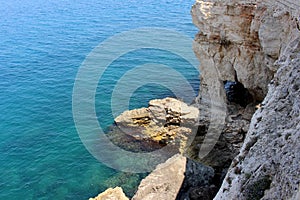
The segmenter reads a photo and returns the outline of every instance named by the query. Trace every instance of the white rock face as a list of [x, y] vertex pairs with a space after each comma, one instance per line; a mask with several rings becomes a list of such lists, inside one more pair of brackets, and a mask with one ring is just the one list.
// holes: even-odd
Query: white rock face
[[[249, 90], [255, 101], [264, 101], [251, 120], [251, 124], [244, 143], [239, 154], [233, 161], [222, 185], [215, 199], [295, 199], [299, 198], [300, 168], [300, 116], [300, 22], [300, 1], [268, 0], [264, 1], [256, 0], [249, 1], [235, 0], [197, 0], [192, 9], [193, 21], [200, 31], [195, 37], [194, 50], [201, 63], [200, 68], [202, 77], [200, 98], [207, 95], [208, 91], [213, 90], [217, 93], [223, 94], [222, 82], [227, 80], [240, 82]], [[226, 133], [220, 136], [226, 138]], [[236, 122], [235, 118], [229, 118]], [[237, 127], [241, 123], [235, 123]], [[232, 133], [231, 128], [228, 133]]]
[[261, 107], [253, 116], [250, 128], [240, 153], [233, 162], [220, 190], [215, 199], [297, 199], [296, 195], [299, 188], [300, 178], [300, 114], [300, 35], [298, 31], [296, 38], [292, 37], [291, 41], [282, 56], [278, 63], [279, 69], [270, 85], [268, 94], [263, 102]]
[[[234, 159], [222, 185], [215, 199], [296, 199], [299, 195], [300, 169], [299, 165], [300, 161], [300, 120], [299, 116], [300, 112], [300, 20], [300, 1], [268, 0], [264, 1], [256, 0], [249, 1], [235, 0], [197, 0], [192, 9], [193, 21], [200, 31], [195, 37], [194, 50], [201, 63], [200, 67], [202, 79], [200, 97], [209, 96], [208, 91], [213, 91], [225, 96], [221, 83], [227, 80], [240, 82], [252, 95], [255, 101], [264, 100], [259, 109], [252, 118], [250, 127], [239, 155]], [[220, 138], [226, 138], [226, 134], [222, 134]], [[234, 123], [236, 118], [231, 118]], [[232, 132], [231, 128], [228, 133]]]
[[[209, 87], [216, 81], [222, 82], [226, 80], [235, 81], [235, 75], [238, 81], [244, 85], [257, 100], [262, 100], [267, 92], [267, 86], [277, 69], [274, 65], [285, 45], [285, 41], [288, 39], [290, 31], [295, 28], [295, 24], [289, 13], [282, 9], [274, 6], [270, 7], [264, 4], [258, 4], [259, 1], [223, 1], [213, 0], [207, 1], [197, 0], [192, 9], [193, 22], [198, 27], [200, 31], [196, 36], [194, 46], [194, 50], [201, 63], [200, 68], [203, 79], [202, 87]], [[218, 73], [219, 78], [212, 78]]]

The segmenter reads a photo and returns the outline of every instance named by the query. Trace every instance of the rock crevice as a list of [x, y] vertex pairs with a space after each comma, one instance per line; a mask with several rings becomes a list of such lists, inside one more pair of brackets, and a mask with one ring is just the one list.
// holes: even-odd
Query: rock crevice
[[[143, 181], [134, 199], [184, 199], [188, 200], [205, 198], [226, 199], [300, 199], [300, 170], [299, 166], [300, 158], [300, 78], [300, 17], [300, 1], [273, 0], [196, 0], [191, 12], [194, 24], [200, 29], [199, 33], [195, 37], [193, 48], [200, 62], [201, 79], [200, 94], [197, 100], [197, 107], [187, 105], [175, 99], [154, 100], [149, 103], [149, 107], [131, 111], [127, 111], [114, 120], [123, 130], [130, 129], [131, 137], [138, 141], [150, 140], [161, 145], [174, 144], [180, 151], [189, 157], [187, 164], [183, 165], [184, 160], [181, 156], [179, 161], [180, 168], [171, 170], [178, 171], [182, 185], [181, 189], [169, 183], [156, 187], [161, 181], [153, 181], [160, 179], [164, 168], [158, 168]], [[219, 114], [210, 112], [211, 104], [220, 104], [219, 113], [224, 119], [221, 126], [215, 126], [222, 131], [210, 153], [204, 157], [200, 157], [199, 153], [205, 139], [208, 135], [211, 116]], [[187, 138], [196, 126], [198, 130], [190, 147], [186, 148]], [[209, 181], [204, 183], [195, 179], [196, 173], [203, 174], [203, 168]], [[211, 167], [200, 166], [195, 162], [200, 162]], [[170, 194], [179, 191], [178, 196]], [[220, 187], [218, 193], [216, 187]], [[168, 179], [167, 175], [163, 178]], [[213, 135], [209, 136], [214, 139]]]
[[[210, 96], [209, 91], [226, 90], [220, 94], [226, 95], [227, 113], [226, 122], [218, 143], [206, 160], [199, 160], [209, 165], [216, 164], [216, 159], [212, 162], [207, 162], [210, 158], [217, 158], [218, 153], [223, 151], [225, 156], [232, 158], [237, 155], [232, 163], [221, 187], [215, 199], [288, 199], [296, 197], [299, 186], [299, 169], [298, 164], [300, 160], [299, 153], [299, 105], [299, 89], [298, 84], [300, 66], [299, 43], [300, 34], [299, 29], [299, 1], [239, 1], [197, 0], [192, 9], [193, 21], [200, 31], [195, 37], [194, 50], [201, 63], [200, 67], [201, 73], [201, 91], [199, 101], [200, 105], [206, 104], [202, 97]], [[239, 98], [246, 99], [243, 95], [235, 97], [234, 93], [227, 89], [239, 82], [251, 96], [251, 101], [241, 105]], [[225, 82], [225, 87], [215, 88], [213, 82]], [[218, 162], [218, 167], [225, 167], [229, 161]], [[218, 145], [222, 139], [228, 148], [225, 149]]]
[[[210, 103], [215, 100], [209, 98], [213, 92], [220, 94], [226, 102], [227, 114], [224, 128], [220, 137], [219, 142], [223, 140], [227, 148], [227, 155], [231, 154], [229, 160], [233, 158], [238, 152], [242, 145], [245, 133], [248, 131], [251, 117], [255, 110], [266, 96], [268, 91], [268, 84], [270, 83], [279, 67], [276, 63], [280, 56], [284, 54], [287, 44], [297, 26], [297, 17], [286, 8], [275, 4], [271, 5], [269, 1], [266, 2], [257, 0], [249, 1], [241, 1], [197, 0], [193, 7], [191, 12], [194, 24], [199, 28], [200, 32], [196, 35], [193, 47], [196, 55], [200, 61], [201, 81], [201, 89], [199, 99], [199, 105], [209, 104], [202, 99], [208, 98]], [[216, 146], [213, 152], [223, 151]], [[212, 163], [201, 160], [207, 164], [212, 165]], [[211, 154], [207, 157], [216, 157]], [[218, 163], [219, 167], [223, 163]]]

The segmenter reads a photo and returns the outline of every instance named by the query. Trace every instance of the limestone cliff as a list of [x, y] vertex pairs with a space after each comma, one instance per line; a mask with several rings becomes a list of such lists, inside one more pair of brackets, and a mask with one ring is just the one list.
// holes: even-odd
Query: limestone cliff
[[216, 78], [209, 78], [215, 69], [218, 75], [218, 81], [238, 81], [244, 85], [250, 92], [253, 96], [255, 100], [263, 100], [267, 92], [267, 86], [278, 68], [274, 63], [286, 46], [286, 41], [289, 39], [291, 31], [296, 28], [296, 18], [292, 19], [293, 18], [288, 11], [277, 6], [270, 6], [257, 0], [227, 0], [222, 1], [218, 0], [197, 0], [192, 9], [193, 22], [201, 31], [196, 35], [194, 49], [196, 54], [201, 62], [200, 68], [203, 80], [202, 87], [209, 87], [212, 81], [216, 81]]
[[255, 114], [252, 119], [249, 132], [248, 133], [243, 146], [239, 154], [234, 160], [219, 192], [215, 199], [296, 199], [297, 191], [299, 187], [300, 179], [300, 143], [299, 145], [300, 137], [300, 36], [290, 42], [284, 53], [277, 63], [279, 69], [269, 86], [269, 91], [259, 110]]
[[[158, 168], [143, 181], [134, 199], [183, 199], [188, 200], [205, 198], [210, 200], [215, 193], [215, 186], [220, 187], [217, 182], [222, 180], [222, 174], [229, 169], [215, 199], [300, 199], [300, 142], [300, 27], [300, 2], [288, 0], [196, 0], [191, 12], [194, 24], [199, 28], [199, 32], [196, 36], [193, 48], [200, 62], [201, 80], [201, 89], [198, 101], [200, 112], [200, 119], [195, 125], [199, 127], [195, 138], [191, 146], [186, 152], [189, 157], [212, 167], [216, 170], [211, 173], [212, 168], [206, 168], [207, 179], [214, 180], [203, 184], [188, 176], [202, 172], [205, 167], [194, 167], [188, 164], [184, 166], [181, 159], [178, 171], [182, 179], [182, 170], [185, 170], [185, 180], [182, 184], [185, 194], [176, 196], [170, 193], [179, 191], [178, 185], [172, 186], [168, 181], [169, 173], [162, 173], [165, 168]], [[149, 139], [167, 144], [173, 141], [177, 134], [181, 132], [190, 133], [186, 130], [180, 131], [185, 126], [179, 126], [182, 120], [187, 120], [189, 125], [198, 114], [195, 108], [188, 108], [194, 115], [172, 109], [172, 105], [163, 101], [153, 101], [148, 108], [125, 112], [116, 120], [121, 126], [138, 128], [143, 134], [133, 134], [134, 139]], [[220, 114], [224, 119], [224, 123], [220, 128], [221, 133], [216, 144], [210, 153], [204, 157], [199, 157], [199, 152], [208, 133], [208, 128], [211, 124], [210, 119], [211, 115], [209, 108], [211, 104], [224, 101], [225, 106]], [[165, 180], [166, 184], [160, 185]]]
[[[207, 0], [197, 0], [192, 9], [193, 22], [198, 27], [200, 31], [195, 37], [194, 50], [201, 63], [200, 67], [201, 75], [201, 82], [200, 105], [206, 104], [205, 100], [211, 96], [221, 96], [220, 98], [226, 99], [227, 92], [227, 117], [225, 123], [224, 129], [215, 148], [207, 158], [201, 161], [211, 165], [222, 166], [222, 161], [219, 162], [215, 159], [212, 162], [209, 158], [220, 158], [225, 149], [227, 160], [223, 158], [223, 166], [227, 165], [228, 160], [232, 159], [237, 153], [243, 142], [245, 134], [248, 130], [251, 116], [254, 111], [254, 106], [260, 103], [266, 95], [268, 90], [268, 86], [279, 66], [274, 64], [275, 62], [284, 51], [290, 38], [292, 33], [299, 28], [298, 19], [292, 15], [296, 11], [291, 12], [283, 7], [255, 0], [249, 1], [229, 0], [231, 1]], [[234, 83], [234, 87], [239, 85], [240, 89], [236, 92], [236, 98], [231, 98], [229, 91], [225, 91], [227, 83]], [[218, 148], [220, 146], [224, 148]]]
[[[300, 137], [299, 120], [300, 93], [299, 89], [300, 65], [300, 34], [299, 15], [300, 1], [265, 1], [253, 0], [249, 1], [237, 0], [197, 0], [192, 9], [193, 21], [200, 31], [195, 37], [194, 50], [201, 63], [200, 67], [201, 73], [201, 84], [200, 105], [206, 104], [205, 98], [210, 96], [214, 92], [226, 99], [227, 109], [227, 116], [223, 130], [218, 143], [223, 141], [223, 145], [216, 145], [212, 152], [204, 159], [200, 160], [210, 165], [216, 163], [222, 168], [222, 157], [215, 156], [224, 152], [226, 157], [234, 157], [238, 152], [241, 144], [243, 144], [239, 154], [232, 163], [220, 190], [215, 199], [296, 199], [297, 192], [300, 180], [299, 175], [300, 148], [299, 141]], [[226, 87], [228, 83], [235, 85], [240, 85], [241, 90], [236, 91], [241, 98], [232, 98]], [[249, 119], [245, 118], [244, 113], [253, 114], [245, 109], [253, 110], [255, 104], [259, 108], [253, 117], [249, 129]], [[244, 145], [242, 137], [248, 131]], [[227, 161], [223, 161], [224, 168]], [[226, 127], [231, 127], [227, 132]], [[246, 131], [241, 131], [243, 127]]]

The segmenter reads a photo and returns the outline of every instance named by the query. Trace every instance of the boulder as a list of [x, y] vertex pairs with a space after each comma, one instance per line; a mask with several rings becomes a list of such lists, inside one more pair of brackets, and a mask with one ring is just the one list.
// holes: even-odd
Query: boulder
[[148, 108], [141, 108], [123, 112], [122, 114], [115, 119], [115, 123], [118, 129], [137, 140], [148, 140], [157, 142], [161, 144], [169, 144], [179, 142], [184, 149], [184, 143], [187, 139], [188, 135], [192, 137], [193, 128], [197, 129], [196, 125], [198, 120], [199, 112], [198, 107], [190, 106], [183, 102], [179, 100], [172, 98], [166, 98], [164, 99], [160, 99], [150, 100]]

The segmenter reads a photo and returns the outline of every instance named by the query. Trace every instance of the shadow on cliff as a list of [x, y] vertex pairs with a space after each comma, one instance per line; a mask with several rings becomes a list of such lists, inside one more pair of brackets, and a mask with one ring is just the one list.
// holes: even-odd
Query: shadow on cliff
[[[199, 160], [193, 155], [194, 160], [187, 158], [186, 166], [185, 177], [180, 190], [175, 200], [209, 200], [214, 198], [221, 186], [228, 169], [232, 160], [238, 152], [238, 148], [233, 151], [230, 145], [236, 143], [243, 143], [246, 132], [241, 127], [244, 123], [230, 124], [227, 120], [227, 125], [220, 136], [214, 148], [203, 162], [212, 167], [201, 164]], [[253, 108], [257, 103], [250, 93], [235, 77], [235, 81], [224, 81], [224, 88], [226, 92], [228, 115], [235, 118], [236, 122], [240, 118], [249, 122], [255, 110], [248, 108]], [[191, 146], [194, 147], [194, 151], [198, 152], [195, 148], [204, 141], [202, 137], [207, 134], [208, 124], [205, 124], [199, 125], [197, 134]], [[236, 133], [240, 138], [232, 143], [228, 138], [228, 133]], [[243, 113], [245, 109], [249, 119]], [[237, 130], [234, 129], [238, 126]]]
[[204, 165], [198, 162], [196, 162], [190, 159], [187, 159], [186, 166], [185, 177], [180, 190], [175, 200], [209, 200], [213, 199], [221, 185], [227, 170], [214, 169], [210, 167]]

